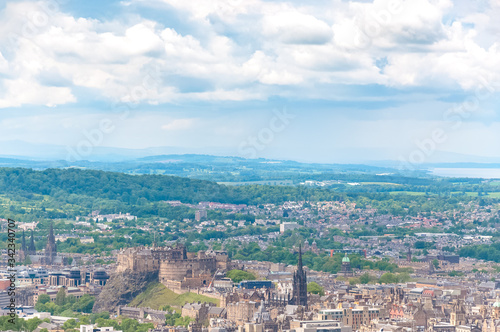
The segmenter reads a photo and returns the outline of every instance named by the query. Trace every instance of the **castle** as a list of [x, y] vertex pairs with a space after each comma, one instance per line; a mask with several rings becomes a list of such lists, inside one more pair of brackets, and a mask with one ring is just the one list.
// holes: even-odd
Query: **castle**
[[[183, 293], [191, 290], [209, 286], [217, 273], [228, 271], [237, 267], [231, 261], [225, 251], [206, 250], [195, 253], [189, 253], [183, 244], [178, 243], [175, 247], [170, 246], [162, 247], [139, 247], [122, 249], [117, 257], [117, 273], [128, 271], [141, 274], [149, 272], [158, 272], [158, 281], [174, 292]], [[271, 289], [266, 289], [261, 300], [265, 300], [269, 305], [283, 307], [290, 304], [308, 307], [307, 286], [307, 275], [303, 265], [301, 248], [299, 248], [297, 269], [293, 275], [292, 293], [280, 294]], [[241, 302], [241, 296], [233, 290], [223, 296], [220, 302], [222, 306]]]
[[159, 281], [171, 290], [177, 291], [208, 286], [217, 271], [226, 271], [232, 268], [231, 262], [226, 252], [209, 250], [196, 253], [188, 253], [185, 246], [177, 243], [176, 247], [167, 246], [165, 247], [151, 247], [153, 248], [142, 247], [123, 249], [118, 255], [117, 262], [118, 264], [116, 272], [120, 273], [129, 270], [135, 272], [158, 272]]

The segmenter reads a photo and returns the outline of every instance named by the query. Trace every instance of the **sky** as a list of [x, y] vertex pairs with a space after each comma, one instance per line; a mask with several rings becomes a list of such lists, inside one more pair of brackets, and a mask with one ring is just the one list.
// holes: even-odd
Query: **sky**
[[105, 1], [49, 0], [45, 1], [0, 1], [0, 155], [43, 154], [56, 146], [60, 157], [68, 159], [91, 159], [101, 148], [140, 149], [165, 147], [162, 151], [215, 154], [255, 158], [289, 159], [298, 161], [344, 163], [391, 160], [412, 164], [441, 161], [500, 161], [500, 19], [500, 0], [453, 1], [447, 0], [282, 1], [278, 0], [143, 0]]

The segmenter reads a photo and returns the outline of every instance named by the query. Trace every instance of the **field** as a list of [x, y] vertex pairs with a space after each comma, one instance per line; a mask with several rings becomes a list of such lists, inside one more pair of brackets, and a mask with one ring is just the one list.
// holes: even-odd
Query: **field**
[[427, 194], [424, 192], [419, 192], [403, 191], [393, 191], [389, 193], [395, 195], [400, 194], [404, 194], [412, 196], [421, 196]]
[[397, 186], [401, 186], [401, 184], [388, 182], [358, 182], [362, 185], [382, 185]]
[[[482, 197], [495, 198], [500, 198], [500, 192], [491, 192], [484, 196]], [[476, 192], [466, 192], [467, 195], [473, 197], [477, 197], [478, 195], [478, 193]]]
[[[425, 192], [421, 192], [403, 191], [391, 191], [390, 193], [394, 195], [401, 194], [411, 195], [416, 196], [420, 196], [425, 195], [427, 194]], [[488, 194], [483, 196], [483, 197], [488, 198], [500, 198], [500, 192], [489, 192]], [[476, 192], [465, 192], [466, 195], [472, 197], [478, 197], [478, 193]], [[451, 192], [452, 195], [460, 195], [463, 193], [461, 192]], [[437, 196], [437, 194], [433, 193], [429, 194], [426, 195], [432, 196]]]
[[254, 185], [273, 185], [286, 186], [290, 186], [294, 185], [293, 181], [289, 180], [267, 180], [263, 181], [251, 181], [231, 182], [218, 182], [218, 184], [220, 184], [230, 186]]
[[201, 302], [210, 302], [219, 305], [220, 301], [217, 299], [189, 292], [180, 295], [166, 288], [163, 284], [156, 282], [150, 284], [146, 290], [135, 298], [129, 305], [133, 307], [149, 307], [153, 309], [159, 309], [164, 306], [168, 305], [180, 308], [186, 303]]

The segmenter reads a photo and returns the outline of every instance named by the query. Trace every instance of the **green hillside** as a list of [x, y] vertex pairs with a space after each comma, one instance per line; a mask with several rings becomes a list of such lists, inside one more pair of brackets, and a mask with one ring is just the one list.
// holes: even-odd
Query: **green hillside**
[[165, 287], [163, 284], [156, 282], [152, 282], [144, 292], [135, 297], [133, 301], [128, 305], [135, 307], [149, 307], [153, 309], [159, 309], [167, 305], [180, 308], [186, 303], [201, 302], [209, 302], [214, 303], [218, 306], [221, 302], [217, 299], [197, 294], [191, 292], [182, 294], [178, 294]]
[[[414, 216], [421, 212], [444, 211], [460, 208], [458, 204], [478, 200], [499, 201], [500, 186], [480, 182], [480, 179], [473, 179], [463, 183], [454, 183], [447, 179], [438, 179], [434, 180], [399, 177], [381, 177], [376, 185], [372, 177], [358, 175], [338, 174], [333, 176], [344, 181], [362, 179], [369, 184], [354, 186], [343, 183], [336, 183], [327, 188], [320, 187], [260, 185], [234, 186], [226, 186], [208, 181], [162, 175], [135, 175], [91, 170], [69, 169], [48, 169], [41, 171], [18, 168], [0, 168], [0, 215], [20, 221], [30, 221], [48, 219], [73, 219], [77, 216], [87, 215], [93, 211], [98, 210], [103, 214], [116, 213], [125, 211], [141, 218], [155, 217], [179, 220], [194, 219], [194, 211], [185, 206], [172, 206], [165, 201], [178, 200], [185, 203], [197, 203], [203, 201], [226, 203], [259, 205], [268, 203], [279, 204], [288, 201], [348, 201], [356, 203], [356, 207], [370, 206], [382, 214], [392, 214], [401, 216], [410, 215]], [[476, 193], [482, 197], [471, 197], [465, 193]], [[401, 194], [390, 194], [396, 191]]]

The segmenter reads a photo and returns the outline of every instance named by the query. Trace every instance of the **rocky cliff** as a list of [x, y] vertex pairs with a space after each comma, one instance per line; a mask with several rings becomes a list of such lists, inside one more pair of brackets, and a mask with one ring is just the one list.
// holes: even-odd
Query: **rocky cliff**
[[104, 311], [114, 312], [118, 306], [128, 305], [137, 295], [146, 290], [148, 284], [154, 281], [158, 281], [158, 272], [143, 272], [139, 273], [126, 270], [127, 271], [113, 274], [106, 284], [103, 290], [94, 303], [93, 312], [96, 313]]

